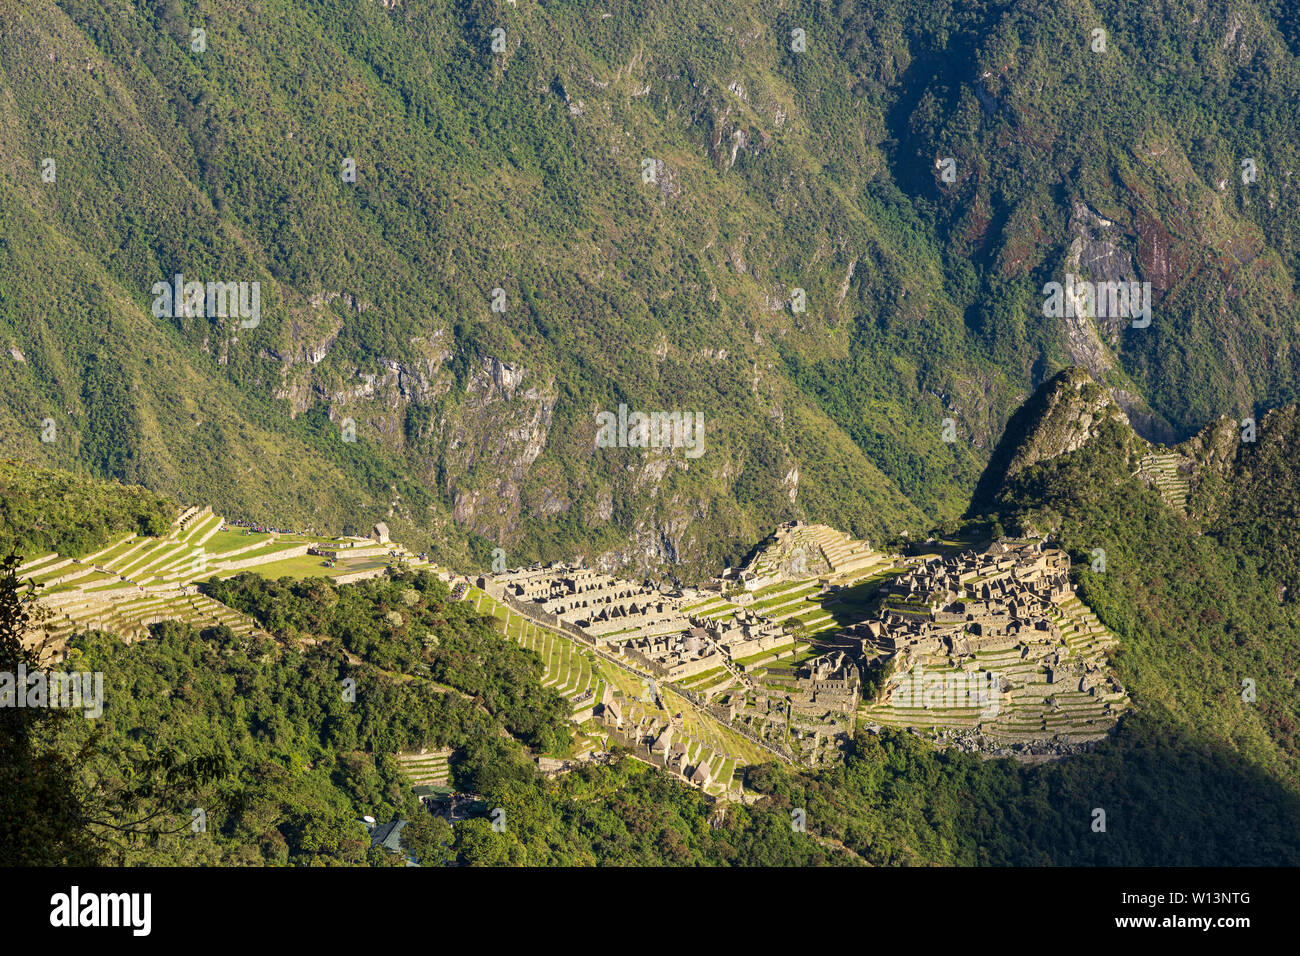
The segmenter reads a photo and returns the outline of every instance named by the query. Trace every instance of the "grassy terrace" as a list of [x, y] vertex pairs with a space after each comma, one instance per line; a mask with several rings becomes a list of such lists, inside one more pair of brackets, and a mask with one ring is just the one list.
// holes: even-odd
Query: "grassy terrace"
[[163, 596], [156, 592], [140, 592], [133, 588], [131, 598], [113, 604], [78, 610], [73, 616], [58, 615], [50, 622], [49, 633], [59, 640], [76, 631], [94, 628], [108, 630], [126, 637], [138, 637], [144, 634], [149, 624], [159, 620], [180, 620], [202, 628], [224, 623], [237, 633], [246, 634], [255, 630], [255, 622], [238, 612], [204, 596], [195, 594]]
[[203, 545], [209, 553], [221, 554], [238, 549], [270, 540], [271, 534], [257, 532], [245, 534], [243, 530], [228, 529], [217, 532]]
[[99, 582], [95, 582], [83, 587], [75, 589], [89, 594], [101, 594], [118, 589], [127, 590], [135, 590], [134, 586], [123, 582], [115, 576], [111, 576]]
[[423, 754], [399, 754], [397, 758], [407, 776], [415, 786], [446, 786], [450, 780], [449, 758], [451, 751], [433, 751]]
[[724, 607], [735, 607], [732, 603], [721, 597], [710, 598], [710, 599], [683, 606], [682, 611], [688, 614], [692, 614], [711, 611]]
[[711, 676], [704, 680], [699, 681], [686, 685], [692, 690], [703, 693], [713, 689], [721, 687], [735, 681], [734, 675], [724, 669], [719, 673], [710, 672]]
[[[600, 666], [604, 663], [593, 652], [564, 635], [543, 627], [493, 599], [479, 588], [470, 587], [465, 598], [471, 601], [479, 612], [495, 617], [502, 622], [505, 635], [537, 653], [544, 667], [543, 685], [553, 688], [571, 701], [576, 711], [600, 702], [607, 680]], [[591, 699], [581, 702], [577, 699], [590, 690]]]
[[117, 577], [111, 574], [92, 570], [90, 573], [82, 575], [72, 581], [42, 589], [41, 594], [54, 594], [77, 589], [88, 585], [111, 581], [118, 581]]
[[689, 616], [693, 616], [712, 620], [729, 617], [738, 610], [740, 606], [727, 601], [717, 601], [693, 606], [690, 610], [682, 609]]
[[140, 540], [133, 535], [94, 556], [93, 564], [101, 565], [108, 565], [129, 551], [140, 544]]
[[684, 686], [691, 688], [707, 685], [716, 678], [730, 676], [730, 672], [724, 667], [716, 667], [692, 676], [680, 682]]
[[873, 571], [836, 591], [825, 594], [815, 599], [806, 599], [802, 605], [794, 605], [775, 615], [774, 619], [787, 623], [796, 621], [805, 627], [810, 637], [856, 624], [870, 616], [882, 586], [905, 569], [892, 567], [881, 571]]
[[777, 654], [786, 654], [793, 650], [797, 654], [800, 647], [807, 647], [807, 645], [799, 645], [792, 637], [789, 643], [780, 645], [774, 648], [741, 658], [737, 659], [734, 664], [747, 668], [771, 658]]
[[814, 581], [800, 583], [796, 582], [789, 582], [774, 594], [749, 606], [753, 610], [761, 613], [768, 609], [778, 608], [800, 600], [818, 590], [820, 586]]
[[43, 585], [58, 581], [42, 591], [51, 598], [54, 615], [45, 630], [58, 639], [78, 630], [97, 626], [129, 638], [145, 636], [149, 623], [172, 618], [204, 627], [223, 622], [242, 632], [253, 629], [252, 621], [212, 600], [180, 591], [184, 585], [216, 575], [227, 576], [238, 572], [240, 564], [268, 557], [274, 559], [250, 568], [265, 577], [337, 576], [361, 570], [382, 570], [388, 560], [386, 556], [341, 560], [335, 568], [324, 568], [323, 559], [312, 556], [290, 556], [291, 552], [322, 541], [301, 535], [277, 535], [220, 529], [223, 519], [216, 514], [197, 515], [182, 528], [178, 524], [162, 537], [125, 536], [78, 561], [52, 553], [28, 563], [24, 575]]
[[824, 632], [838, 630], [842, 626], [830, 612], [826, 611], [822, 605], [813, 603], [794, 609], [791, 613], [782, 615], [774, 619], [780, 623], [789, 624], [796, 622], [804, 627], [807, 634], [814, 636]]
[[64, 559], [52, 562], [24, 574], [23, 577], [39, 585], [64, 576], [77, 573], [84, 570], [88, 570], [88, 566], [71, 563], [63, 563]]
[[183, 531], [178, 535], [178, 539], [187, 543], [197, 545], [220, 527], [224, 520], [217, 514], [208, 514], [194, 521]]
[[753, 594], [755, 601], [760, 603], [793, 590], [805, 587], [815, 588], [817, 585], [815, 580], [804, 580], [792, 579], [765, 586], [754, 591]]
[[[325, 565], [325, 559], [317, 555], [300, 555], [256, 566], [248, 569], [262, 576], [273, 578], [288, 577], [299, 580], [311, 577], [335, 577], [360, 571], [380, 569], [386, 567], [390, 559], [384, 556], [379, 556], [351, 561], [341, 558], [335, 567], [331, 568]], [[228, 577], [243, 572], [237, 571], [223, 572], [222, 577]], [[259, 554], [272, 552], [256, 552]]]

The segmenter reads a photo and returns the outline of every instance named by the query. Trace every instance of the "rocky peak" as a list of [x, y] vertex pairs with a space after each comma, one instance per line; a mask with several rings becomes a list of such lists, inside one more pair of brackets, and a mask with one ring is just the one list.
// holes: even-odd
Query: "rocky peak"
[[1042, 384], [1011, 418], [976, 489], [972, 507], [987, 503], [1008, 478], [1033, 465], [1079, 449], [1098, 434], [1104, 422], [1115, 421], [1131, 430], [1131, 424], [1123, 409], [1106, 388], [1096, 382], [1084, 369], [1073, 367], [1060, 371]]

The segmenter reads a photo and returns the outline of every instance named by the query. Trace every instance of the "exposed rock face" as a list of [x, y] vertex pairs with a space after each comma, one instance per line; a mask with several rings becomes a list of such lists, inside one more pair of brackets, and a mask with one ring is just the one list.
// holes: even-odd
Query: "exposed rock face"
[[[478, 533], [497, 539], [513, 529], [521, 508], [521, 487], [529, 471], [545, 447], [553, 419], [557, 391], [553, 381], [523, 388], [528, 369], [485, 356], [466, 384], [466, 397], [450, 422], [445, 423], [443, 463], [448, 477], [447, 489], [453, 500], [453, 519]], [[540, 510], [552, 513], [568, 508], [567, 500], [551, 497], [538, 503]]]
[[[325, 405], [332, 421], [350, 417], [373, 426], [390, 442], [402, 443], [406, 408], [413, 403], [429, 403], [446, 393], [451, 384], [451, 373], [444, 367], [450, 353], [441, 330], [426, 338], [412, 339], [411, 356], [402, 360], [383, 356], [366, 368], [340, 362], [341, 356], [331, 356], [342, 326], [336, 322], [313, 338], [295, 322], [292, 326], [292, 339], [289, 350], [264, 349], [262, 355], [280, 364], [280, 385], [274, 390], [275, 398], [288, 401], [291, 418], [320, 403]], [[352, 305], [351, 296], [335, 293], [320, 300], [322, 304], [340, 297]]]
[[[336, 345], [340, 329], [332, 325], [309, 330], [295, 329], [291, 342], [263, 350], [263, 357], [275, 363], [280, 380], [275, 396], [288, 402], [291, 416], [322, 406], [334, 423], [353, 422], [359, 440], [380, 443], [405, 455], [449, 507], [443, 515], [459, 526], [455, 537], [467, 530], [509, 549], [526, 534], [525, 521], [552, 519], [580, 506], [584, 522], [594, 529], [617, 519], [616, 501], [632, 496], [640, 502], [628, 545], [590, 555], [601, 566], [661, 574], [701, 547], [693, 528], [708, 506], [690, 494], [663, 495], [661, 489], [692, 467], [680, 452], [652, 449], [596, 463], [596, 472], [607, 471], [599, 489], [575, 488], [553, 459], [542, 460], [552, 439], [559, 388], [523, 363], [488, 354], [478, 354], [458, 390], [450, 359], [450, 337], [445, 329], [411, 342], [411, 357], [379, 357], [363, 364], [345, 360]], [[789, 460], [782, 491], [793, 499], [799, 483], [798, 462]], [[312, 304], [321, 308], [337, 297], [353, 307], [346, 295], [319, 296]], [[409, 513], [403, 517], [417, 523], [429, 519]], [[710, 359], [725, 362], [727, 353], [720, 351]]]
[[1083, 315], [1066, 316], [1061, 320], [1065, 325], [1065, 340], [1070, 360], [1086, 370], [1094, 376], [1101, 377], [1114, 366], [1114, 357], [1111, 351], [1102, 341], [1093, 320]]
[[377, 432], [388, 445], [401, 446], [405, 441], [406, 410], [411, 404], [432, 402], [448, 388], [438, 362], [432, 359], [410, 364], [384, 357], [379, 363], [380, 373], [354, 369], [352, 382], [330, 390], [320, 386], [313, 389], [313, 396], [326, 402], [331, 420], [337, 421], [351, 417]]
[[[1086, 203], [1076, 199], [1072, 203], [1067, 229], [1071, 238], [1065, 262], [1065, 272], [1092, 283], [1138, 283], [1154, 270], [1159, 275], [1151, 281], [1153, 290], [1163, 290], [1169, 287], [1169, 241], [1159, 223], [1152, 220], [1140, 220], [1137, 231], [1101, 216]], [[1105, 380], [1117, 364], [1117, 352], [1128, 318], [1117, 314], [1092, 317], [1076, 314], [1062, 318], [1065, 345], [1071, 361], [1097, 380]], [[1143, 437], [1152, 442], [1172, 443], [1177, 434], [1165, 418], [1153, 410], [1140, 395], [1118, 388], [1111, 388], [1111, 396], [1133, 428]], [[1130, 248], [1136, 235], [1140, 271]]]
[[[503, 362], [495, 358], [486, 358], [485, 362], [492, 384], [504, 394], [507, 399], [513, 398], [514, 392], [522, 382], [525, 374], [523, 367]], [[471, 385], [470, 392], [475, 391]]]
[[1136, 276], [1131, 255], [1117, 243], [1118, 231], [1114, 222], [1103, 218], [1084, 203], [1076, 200], [1072, 205], [1072, 213], [1068, 226], [1072, 239], [1067, 258], [1067, 270], [1077, 273], [1085, 271], [1093, 282], [1134, 281]]
[[635, 531], [629, 547], [604, 552], [595, 557], [594, 566], [602, 570], [613, 571], [624, 568], [634, 568], [643, 571], [652, 567], [662, 572], [664, 568], [677, 565], [680, 561], [683, 548], [680, 536], [687, 529], [684, 523], [673, 522], [662, 528], [658, 528], [651, 522], [641, 522]]
[[1107, 389], [1098, 384], [1082, 368], [1069, 368], [1058, 373], [1042, 385], [1012, 417], [974, 494], [973, 507], [989, 501], [1006, 479], [1033, 465], [1079, 449], [1097, 435], [1104, 422], [1115, 421], [1131, 429], [1131, 424], [1123, 409]]
[[1207, 425], [1195, 436], [1179, 447], [1181, 451], [1196, 462], [1198, 469], [1207, 469], [1226, 476], [1234, 466], [1241, 440], [1241, 426], [1233, 419], [1224, 416]]
[[665, 200], [671, 199], [680, 194], [682, 189], [679, 179], [677, 170], [660, 159], [654, 159], [654, 183], [658, 186], [661, 196]]
[[1148, 441], [1161, 444], [1171, 444], [1177, 439], [1177, 433], [1165, 418], [1150, 408], [1143, 398], [1124, 389], [1112, 388], [1110, 393], [1128, 418], [1134, 430], [1142, 437]]
[[[1075, 200], [1067, 229], [1072, 237], [1066, 259], [1065, 272], [1085, 277], [1092, 282], [1136, 282], [1137, 275], [1131, 254], [1119, 244], [1121, 233], [1115, 223], [1102, 217], [1081, 201]], [[1122, 326], [1127, 320], [1118, 316], [1102, 316], [1092, 319], [1082, 316], [1065, 317], [1067, 346], [1072, 361], [1085, 368], [1095, 377], [1100, 377], [1116, 364], [1113, 350], [1118, 344]]]
[[783, 479], [783, 488], [789, 499], [792, 504], [796, 501], [800, 477], [800, 472], [797, 464], [793, 464], [786, 473]]
[[1077, 450], [1097, 434], [1098, 427], [1106, 420], [1117, 420], [1129, 427], [1129, 419], [1110, 393], [1096, 383], [1080, 369], [1067, 369], [1042, 386], [1030, 405], [1037, 405], [1033, 429], [1024, 435], [1007, 468], [1008, 477], [1036, 463]]

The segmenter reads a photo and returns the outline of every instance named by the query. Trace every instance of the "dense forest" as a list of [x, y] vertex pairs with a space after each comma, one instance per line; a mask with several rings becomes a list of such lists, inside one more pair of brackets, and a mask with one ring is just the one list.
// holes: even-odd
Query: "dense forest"
[[[0, 863], [400, 865], [403, 859], [371, 848], [361, 817], [409, 820], [403, 841], [420, 864], [1127, 865], [1300, 863], [1300, 412], [1300, 315], [1295, 283], [1300, 25], [1284, 0], [1055, 3], [1050, 0], [656, 0], [209, 3], [205, 0], [34, 0], [0, 5], [0, 674], [40, 665], [21, 639], [37, 610], [15, 569], [51, 551], [85, 555], [124, 535], [163, 533], [184, 502], [282, 526], [355, 534], [386, 520], [396, 539], [457, 570], [483, 569], [498, 546], [511, 564], [573, 558], [691, 582], [732, 564], [785, 519], [821, 521], [878, 543], [931, 532], [1041, 534], [1071, 554], [1078, 593], [1121, 641], [1113, 663], [1135, 706], [1110, 738], [1088, 752], [1033, 765], [939, 749], [915, 734], [859, 732], [838, 767], [813, 773], [770, 763], [745, 770], [752, 805], [724, 804], [625, 755], [548, 780], [534, 758], [571, 752], [567, 702], [541, 683], [542, 663], [428, 574], [397, 573], [358, 585], [240, 576], [203, 585], [207, 594], [253, 617], [270, 638], [162, 621], [132, 644], [100, 631], [71, 636], [66, 667], [105, 675], [104, 716], [0, 706]], [[1043, 286], [1073, 274], [1151, 285], [1151, 326], [1045, 317]], [[596, 447], [595, 415], [625, 405], [703, 414], [705, 453]], [[453, 786], [506, 815], [502, 830], [481, 813], [451, 825], [420, 808], [395, 754], [450, 747]], [[180, 276], [198, 282], [258, 282], [258, 321], [155, 310], [154, 284]], [[1177, 446], [1191, 460], [1188, 509], [1174, 507], [1140, 475], [1149, 440]], [[1048, 390], [1078, 380], [1077, 400]]]
[[0, 460], [0, 555], [18, 552], [34, 558], [53, 552], [73, 556], [85, 556], [109, 544], [112, 539], [132, 534], [157, 536], [166, 533], [178, 511], [167, 499], [146, 489], [48, 469], [38, 469], [13, 460]]
[[[1079, 363], [1119, 395], [1148, 434], [1181, 439], [1220, 413], [1239, 417], [1294, 396], [1297, 327], [1291, 268], [1299, 225], [1292, 177], [1300, 71], [1294, 27], [1278, 0], [1244, 0], [1227, 8], [1105, 0], [1076, 9], [1044, 0], [799, 0], [776, 9], [748, 2], [504, 3], [478, 0], [392, 5], [335, 0], [214, 6], [194, 0], [37, 0], [0, 11], [0, 156], [0, 439], [10, 455], [44, 465], [81, 466], [234, 515], [353, 532], [385, 517], [405, 541], [477, 567], [498, 544], [521, 561], [599, 553], [653, 575], [698, 575], [732, 561], [782, 519], [811, 516], [873, 539], [959, 517], [1011, 410], [1056, 368]], [[1044, 319], [1041, 288], [1069, 272], [1151, 283], [1155, 320], [1146, 330]], [[706, 454], [596, 450], [594, 413], [619, 406], [703, 412]], [[260, 321], [153, 315], [152, 287], [178, 274], [195, 281], [260, 282]]]

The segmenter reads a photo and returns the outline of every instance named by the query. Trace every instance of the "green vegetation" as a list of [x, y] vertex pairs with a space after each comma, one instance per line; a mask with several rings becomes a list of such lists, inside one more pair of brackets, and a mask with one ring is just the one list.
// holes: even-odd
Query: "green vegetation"
[[163, 535], [178, 511], [162, 497], [147, 490], [31, 466], [8, 460], [0, 460], [0, 555], [16, 551], [34, 558], [53, 552], [69, 555], [86, 555], [107, 545], [115, 538], [130, 534]]
[[[1091, 753], [1033, 767], [953, 752], [937, 752], [918, 737], [893, 731], [861, 736], [843, 765], [814, 775], [792, 774], [775, 764], [751, 770], [746, 786], [771, 796], [764, 809], [789, 819], [789, 809], [805, 808], [809, 831], [843, 843], [861, 857], [877, 865], [1294, 865], [1300, 862], [1300, 797], [1294, 789], [1222, 748], [1191, 740], [1150, 718], [1126, 718], [1116, 736]], [[1094, 809], [1106, 810], [1106, 832], [1093, 832]]]
[[[31, 758], [16, 756], [7, 722], [0, 862], [232, 865], [393, 864], [395, 859], [370, 850], [361, 815], [412, 820], [406, 846], [427, 866], [450, 860], [472, 864], [686, 864], [759, 861], [766, 849], [746, 814], [737, 820], [738, 833], [711, 828], [712, 802], [701, 793], [631, 760], [583, 770], [552, 783], [539, 776], [527, 753], [489, 710], [501, 704], [505, 723], [526, 719], [525, 710], [494, 695], [504, 665], [532, 657], [457, 604], [448, 604], [441, 584], [418, 576], [379, 587], [343, 586], [337, 606], [320, 620], [278, 624], [285, 633], [300, 633], [307, 622], [328, 631], [348, 620], [352, 632], [369, 626], [388, 598], [417, 590], [422, 599], [401, 605], [423, 620], [438, 617], [426, 633], [443, 653], [429, 668], [450, 687], [351, 660], [330, 640], [300, 650], [219, 627], [201, 631], [173, 621], [153, 626], [150, 638], [129, 645], [106, 633], [77, 636], [65, 667], [105, 673], [105, 710], [98, 722], [67, 712], [5, 708], [0, 717], [20, 719], [33, 741]], [[504, 809], [507, 829], [499, 834], [482, 815], [457, 823], [453, 832], [418, 806], [394, 755], [401, 750], [453, 747], [452, 773], [457, 789], [481, 794], [483, 806]], [[17, 579], [0, 580], [0, 619], [11, 651], [10, 624], [20, 625]], [[270, 596], [295, 604], [289, 587], [240, 580], [236, 594], [253, 604]], [[815, 865], [831, 859], [820, 847], [786, 838], [784, 851], [791, 860]], [[533, 677], [514, 675], [512, 688], [537, 708], [548, 696]], [[560, 716], [543, 712], [534, 721], [552, 720], [542, 737], [562, 733]], [[377, 657], [376, 646], [406, 641], [386, 632], [366, 648]], [[205, 831], [194, 833], [192, 809], [204, 810]], [[347, 679], [355, 680], [355, 700], [342, 692]], [[119, 826], [125, 819], [145, 821], [138, 827]]]
[[543, 751], [557, 750], [567, 737], [568, 705], [556, 694], [541, 687], [542, 665], [537, 655], [504, 638], [487, 619], [478, 616], [468, 603], [450, 601], [446, 585], [424, 572], [375, 579], [352, 585], [337, 586], [323, 578], [270, 581], [248, 573], [206, 586], [212, 597], [252, 616], [276, 637], [291, 643], [305, 638], [335, 642], [349, 653], [385, 671], [421, 675], [474, 697], [518, 739]]
[[[1293, 602], [1281, 586], [1292, 564], [1287, 549], [1261, 547], [1280, 507], [1232, 498], [1239, 489], [1292, 488], [1290, 408], [1263, 428], [1257, 448], [1202, 438], [1184, 448], [1200, 462], [1188, 518], [1142, 481], [1132, 464], [1149, 451], [1119, 420], [1105, 419], [1080, 449], [1035, 460], [1006, 479], [970, 529], [1001, 523], [1016, 533], [1048, 532], [1073, 554], [1079, 594], [1122, 642], [1113, 662], [1135, 703], [1112, 737], [1089, 751], [1035, 766], [937, 749], [920, 737], [891, 730], [858, 734], [843, 764], [811, 774], [770, 762], [747, 767], [715, 754], [714, 771], [742, 776], [746, 791], [765, 797], [750, 807], [722, 803], [631, 759], [584, 767], [549, 781], [538, 774], [530, 755], [568, 753], [570, 703], [542, 684], [546, 660], [569, 690], [603, 679], [622, 686], [625, 702], [640, 691], [623, 674], [552, 645], [516, 618], [503, 628], [423, 571], [341, 586], [322, 578], [271, 581], [247, 574], [205, 585], [211, 595], [252, 616], [278, 639], [165, 622], [131, 645], [99, 632], [72, 637], [66, 669], [101, 670], [106, 678], [105, 715], [96, 723], [65, 712], [6, 710], [15, 761], [6, 762], [4, 859], [16, 862], [394, 863], [368, 845], [359, 816], [414, 819], [410, 845], [425, 864], [694, 864], [1235, 865], [1300, 863], [1300, 747], [1296, 687], [1300, 642]], [[396, 754], [424, 749], [450, 750], [451, 784], [507, 814], [502, 833], [478, 815], [447, 828], [417, 806]], [[26, 613], [12, 574], [0, 594], [6, 621]], [[1044, 448], [1040, 422], [1028, 417], [1018, 440]], [[839, 593], [852, 603], [870, 602], [877, 579]], [[198, 805], [209, 815], [205, 838], [191, 833], [188, 813]], [[139, 832], [114, 832], [107, 821], [150, 820]], [[763, 679], [779, 683], [792, 662], [772, 662]], [[868, 696], [887, 675], [872, 668], [864, 685]], [[795, 809], [807, 811], [806, 834], [790, 827]], [[1106, 571], [1090, 570], [1098, 547], [1106, 551]], [[345, 677], [357, 681], [355, 702], [341, 693]], [[1106, 832], [1092, 830], [1097, 808], [1106, 811]]]
[[[17, 4], [0, 15], [0, 75], [9, 99], [0, 134], [14, 149], [0, 179], [0, 440], [12, 455], [41, 465], [81, 466], [230, 514], [329, 532], [365, 530], [382, 517], [417, 551], [434, 542], [448, 563], [481, 566], [498, 543], [517, 561], [620, 549], [637, 526], [667, 527], [684, 576], [730, 564], [781, 519], [813, 516], [871, 540], [957, 518], [1013, 406], [1054, 368], [1086, 361], [1106, 384], [1128, 388], [1153, 431], [1184, 433], [1224, 411], [1238, 415], [1291, 396], [1300, 354], [1289, 276], [1300, 224], [1291, 184], [1300, 75], [1291, 21], [1272, 0], [1212, 12], [1175, 0], [1156, 14], [1126, 0], [1104, 0], [1083, 12], [1044, 0], [898, 0], [870, 6], [801, 0], [781, 9], [728, 0], [554, 4], [290, 2], [207, 10], [191, 0]], [[1155, 289], [1157, 318], [1151, 330], [1069, 329], [1041, 315], [1042, 284], [1062, 279], [1076, 237]], [[632, 409], [698, 409], [705, 414], [705, 455], [659, 473], [632, 450], [593, 449], [594, 413], [627, 402]], [[261, 322], [152, 316], [153, 285], [179, 273], [195, 281], [260, 281]], [[208, 48], [192, 51], [186, 26], [202, 19]], [[1108, 29], [1109, 53], [1088, 49], [1097, 23]], [[1258, 183], [1240, 183], [1241, 157], [1256, 160]], [[937, 176], [936, 157], [955, 159], [955, 182]], [[641, 181], [643, 159], [662, 161], [654, 184]], [[793, 28], [807, 30], [807, 51], [790, 51]], [[504, 53], [490, 50], [494, 27], [507, 31]], [[491, 311], [492, 289], [505, 290], [506, 312]], [[45, 157], [58, 164], [54, 182], [40, 179]], [[344, 158], [356, 160], [356, 182], [340, 176]], [[49, 417], [59, 439], [39, 439]], [[941, 439], [950, 417], [959, 441]]]
[[[177, 510], [158, 495], [300, 530], [353, 533], [386, 519], [396, 538], [458, 566], [482, 566], [499, 543], [511, 562], [617, 552], [687, 582], [737, 560], [778, 521], [806, 516], [878, 541], [929, 529], [1050, 534], [1074, 556], [1079, 594], [1123, 643], [1114, 661], [1137, 709], [1097, 751], [1036, 768], [942, 752], [907, 735], [860, 736], [843, 766], [816, 774], [738, 768], [766, 799], [711, 826], [708, 798], [628, 760], [543, 781], [528, 754], [570, 751], [569, 702], [542, 683], [543, 662], [521, 624], [508, 635], [418, 573], [355, 585], [246, 575], [209, 585], [211, 595], [256, 618], [277, 640], [169, 623], [130, 645], [94, 632], [70, 637], [71, 662], [108, 675], [111, 701], [100, 724], [56, 712], [4, 710], [0, 862], [372, 862], [357, 816], [417, 814], [394, 757], [402, 748], [453, 747], [453, 781], [508, 811], [504, 835], [477, 818], [447, 830], [421, 817], [410, 831], [426, 862], [739, 863], [1295, 863], [1300, 745], [1300, 512], [1295, 408], [1261, 422], [1259, 442], [1185, 446], [1199, 469], [1185, 481], [1166, 452], [1155, 462], [1165, 496], [1134, 474], [1150, 449], [1102, 406], [1114, 388], [1145, 435], [1179, 439], [1223, 413], [1235, 420], [1298, 398], [1300, 320], [1293, 276], [1300, 226], [1296, 186], [1300, 27], [1281, 1], [1058, 4], [1047, 0], [796, 0], [783, 6], [716, 0], [421, 4], [59, 0], [0, 9], [0, 365], [0, 545], [0, 555], [88, 554], [128, 535], [161, 535]], [[1042, 318], [1042, 287], [1083, 263], [1152, 283], [1155, 321], [1147, 330]], [[595, 411], [630, 407], [703, 411], [706, 452], [696, 460], [593, 447]], [[153, 315], [152, 286], [179, 273], [195, 281], [260, 281], [261, 322]], [[850, 621], [874, 601], [874, 581], [789, 618], [804, 633]], [[0, 591], [4, 667], [36, 661], [18, 642], [26, 613], [11, 560]], [[565, 691], [619, 676], [541, 643]], [[209, 840], [188, 833], [188, 811], [210, 807]], [[311, 576], [315, 561], [294, 557], [273, 570]], [[787, 811], [807, 808], [810, 834], [792, 833]], [[202, 19], [209, 46], [191, 50], [188, 26]], [[359, 699], [345, 708], [338, 683], [356, 678]], [[158, 821], [115, 836], [111, 820]], [[1112, 823], [1106, 835], [1089, 829], [1099, 806]], [[1108, 52], [1089, 49], [1096, 26], [1106, 27]], [[808, 49], [790, 50], [791, 29], [807, 30]]]
[[[1111, 421], [1083, 449], [1030, 467], [1010, 482], [997, 498], [997, 513], [1008, 528], [1052, 533], [1074, 557], [1074, 577], [1082, 599], [1122, 641], [1114, 662], [1139, 711], [1167, 722], [1168, 730], [1215, 749], [1229, 748], [1258, 769], [1282, 779], [1300, 780], [1300, 701], [1295, 684], [1300, 660], [1300, 627], [1293, 603], [1279, 601], [1278, 559], [1224, 545], [1213, 522], [1207, 529], [1181, 515], [1132, 475], [1135, 435]], [[1096, 549], [1105, 550], [1105, 572], [1092, 572]], [[1254, 681], [1256, 700], [1242, 700], [1245, 680]], [[1237, 524], [1231, 538], [1242, 534]]]
[[[106, 673], [106, 708], [99, 723], [68, 714], [48, 736], [78, 800], [64, 817], [46, 815], [63, 844], [85, 842], [85, 860], [149, 863], [393, 863], [368, 851], [360, 814], [417, 820], [410, 844], [427, 866], [444, 859], [474, 864], [646, 864], [807, 865], [864, 861], [877, 864], [1153, 864], [1300, 862], [1300, 801], [1294, 791], [1230, 751], [1190, 738], [1145, 715], [1127, 718], [1113, 741], [1059, 763], [1035, 767], [941, 751], [908, 734], [860, 735], [843, 766], [809, 775], [766, 765], [746, 772], [746, 789], [768, 795], [754, 807], [727, 806], [722, 821], [706, 796], [633, 760], [588, 767], [547, 782], [493, 714], [457, 689], [348, 659], [338, 641], [326, 640], [303, 651], [216, 628], [203, 632], [172, 623], [155, 625], [150, 639], [126, 645], [109, 634], [75, 638], [67, 666]], [[461, 619], [435, 583], [410, 605], [401, 595], [420, 588], [422, 575], [407, 580], [337, 588], [338, 604], [310, 625], [326, 633], [345, 621], [369, 630], [394, 596], [407, 608], [421, 605], [445, 621], [428, 632], [444, 647], [478, 645], [478, 659], [494, 674], [506, 640], [476, 618]], [[507, 828], [497, 833], [483, 816], [457, 823], [450, 834], [415, 805], [394, 754], [422, 747], [453, 747], [452, 772], [456, 788], [480, 794], [485, 806], [504, 809]], [[87, 821], [83, 807], [122, 793], [158, 753], [177, 767], [208, 760], [222, 772], [177, 786], [167, 802], [146, 793], [131, 803], [138, 815], [161, 814], [150, 838], [125, 839]], [[285, 634], [306, 634], [302, 587], [320, 589], [326, 582], [237, 582], [235, 595], [248, 601], [283, 600], [289, 611], [273, 625]], [[31, 821], [34, 796], [26, 787], [6, 788], [7, 820]], [[207, 834], [190, 832], [190, 807], [207, 812]], [[377, 644], [397, 644], [393, 657], [410, 652], [406, 639], [382, 631]], [[29, 861], [32, 843], [7, 843], [8, 859]], [[1108, 833], [1090, 830], [1095, 807], [1108, 810]], [[807, 811], [808, 833], [791, 829], [792, 809]], [[534, 676], [518, 687], [524, 697], [544, 695]], [[357, 682], [352, 703], [339, 690], [348, 676]], [[457, 681], [468, 671], [441, 671], [442, 678]]]

